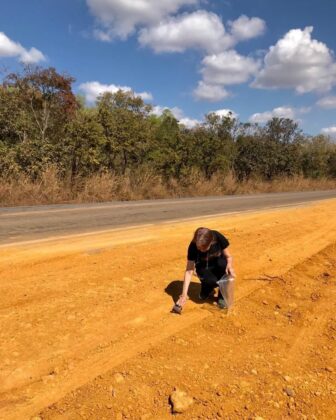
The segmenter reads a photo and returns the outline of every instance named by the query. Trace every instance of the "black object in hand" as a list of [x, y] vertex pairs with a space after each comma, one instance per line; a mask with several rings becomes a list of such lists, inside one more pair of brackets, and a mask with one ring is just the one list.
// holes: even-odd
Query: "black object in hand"
[[171, 311], [172, 313], [176, 313], [181, 315], [182, 311], [182, 306], [181, 306], [177, 304], [175, 304], [172, 309]]

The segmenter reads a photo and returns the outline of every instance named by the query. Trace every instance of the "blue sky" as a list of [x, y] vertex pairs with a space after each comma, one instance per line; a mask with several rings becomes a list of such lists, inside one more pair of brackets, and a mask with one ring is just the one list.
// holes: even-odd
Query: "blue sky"
[[263, 122], [272, 115], [289, 117], [298, 120], [305, 133], [316, 134], [322, 131], [331, 135], [336, 134], [336, 41], [334, 21], [336, 14], [336, 2], [332, 0], [285, 0], [278, 2], [267, 0], [132, 0], [29, 0], [2, 0], [0, 19], [0, 68], [15, 70], [20, 68], [20, 61], [55, 67], [62, 72], [67, 72], [76, 78], [75, 91], [86, 95], [91, 103], [97, 94], [105, 89], [113, 90], [120, 86], [130, 88], [156, 106], [155, 111], [159, 113], [163, 107], [170, 107], [180, 120], [190, 126], [202, 119], [204, 114], [210, 111], [232, 110], [243, 121]]

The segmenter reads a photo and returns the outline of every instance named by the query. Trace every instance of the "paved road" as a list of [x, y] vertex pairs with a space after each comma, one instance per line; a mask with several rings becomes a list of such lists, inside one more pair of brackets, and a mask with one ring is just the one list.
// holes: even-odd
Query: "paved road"
[[6, 208], [0, 208], [0, 244], [2, 245], [41, 239], [50, 237], [102, 231], [110, 229], [143, 224], [149, 224], [172, 220], [233, 212], [237, 212], [294, 205], [307, 202], [333, 198], [336, 198], [336, 190], [321, 191], [286, 193], [277, 193], [231, 196], [154, 200], [130, 202], [113, 202], [97, 204], [71, 205], [58, 205]]

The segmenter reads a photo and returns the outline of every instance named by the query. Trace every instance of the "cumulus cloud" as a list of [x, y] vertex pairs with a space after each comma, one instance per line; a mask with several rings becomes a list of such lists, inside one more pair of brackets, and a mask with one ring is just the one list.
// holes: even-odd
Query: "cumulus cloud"
[[195, 127], [200, 124], [201, 124], [201, 121], [199, 120], [186, 117], [179, 119], [179, 123], [185, 126], [190, 129]]
[[330, 126], [332, 127], [327, 127], [322, 129], [322, 133], [336, 138], [336, 126]]
[[227, 117], [234, 118], [234, 119], [238, 118], [238, 114], [232, 110], [230, 109], [218, 109], [220, 110], [212, 111], [209, 113], [213, 113], [221, 117]]
[[234, 50], [230, 50], [207, 56], [203, 60], [201, 74], [202, 72], [204, 82], [209, 84], [228, 85], [244, 83], [259, 70], [259, 62], [252, 58], [240, 55]]
[[149, 46], [153, 48], [155, 52], [182, 52], [189, 48], [196, 48], [204, 50], [208, 52], [219, 52], [229, 48], [241, 41], [256, 37], [262, 34], [266, 26], [264, 21], [259, 18], [249, 18], [243, 15], [233, 22], [230, 22], [231, 32], [226, 32], [222, 19], [214, 13], [203, 10], [199, 10], [192, 13], [187, 13], [161, 21], [157, 25], [141, 29], [139, 36], [139, 41], [142, 46]]
[[288, 118], [293, 120], [297, 120], [298, 116], [310, 112], [310, 107], [295, 108], [288, 106], [283, 106], [281, 107], [277, 107], [270, 111], [266, 111], [261, 113], [256, 113], [252, 115], [249, 119], [250, 122], [255, 123], [264, 123], [271, 119], [275, 117], [280, 118]]
[[153, 105], [152, 113], [159, 116], [166, 110], [169, 110], [174, 116], [177, 119], [183, 118], [184, 114], [182, 110], [178, 107], [171, 107], [173, 108], [167, 107], [163, 107], [159, 105], [155, 105], [154, 107]]
[[336, 96], [329, 96], [321, 99], [317, 102], [317, 105], [323, 108], [330, 109], [336, 108]]
[[139, 36], [139, 41], [142, 46], [151, 46], [155, 52], [182, 52], [189, 48], [197, 48], [209, 51], [218, 51], [232, 44], [231, 37], [225, 33], [225, 28], [219, 16], [213, 13], [202, 10], [200, 10], [193, 13], [180, 15], [176, 17], [172, 17], [156, 26], [142, 29]]
[[132, 87], [125, 86], [121, 86], [113, 84], [107, 85], [108, 84], [103, 84], [97, 81], [93, 81], [89, 82], [83, 83], [78, 87], [84, 94], [88, 102], [91, 103], [95, 102], [98, 96], [103, 93], [106, 92], [116, 93], [118, 90], [129, 91], [134, 92], [135, 96], [140, 96], [144, 101], [149, 101], [153, 99], [152, 94], [148, 92], [144, 92], [138, 93], [133, 91]]
[[[105, 29], [105, 39], [111, 39], [116, 36], [124, 39], [134, 31], [138, 26], [146, 26], [155, 24], [168, 16], [177, 12], [181, 7], [185, 6], [196, 5], [198, 0], [111, 0], [86, 0], [91, 12], [103, 26]], [[101, 31], [100, 36], [103, 36]]]
[[235, 42], [246, 40], [257, 37], [263, 34], [266, 29], [266, 25], [265, 21], [257, 17], [250, 18], [245, 15], [241, 15], [239, 18], [234, 21], [228, 22], [231, 29], [231, 35]]
[[249, 80], [258, 70], [260, 63], [252, 58], [243, 56], [233, 50], [229, 50], [220, 53], [207, 56], [203, 59], [201, 72], [204, 78], [199, 82], [197, 87], [193, 92], [196, 99], [214, 102], [227, 98], [230, 94], [225, 88], [226, 85], [230, 85], [243, 83]]
[[199, 81], [198, 86], [194, 89], [193, 93], [194, 97], [198, 100], [202, 100], [210, 102], [217, 102], [226, 98], [230, 96], [230, 94], [226, 89], [219, 85], [210, 84], [206, 83], [203, 81]]
[[312, 38], [313, 27], [311, 26], [304, 29], [295, 29], [291, 30], [273, 46], [271, 46], [264, 59], [264, 65], [251, 86], [261, 88], [290, 88], [294, 89], [299, 93], [304, 93], [314, 91], [329, 91], [336, 82], [336, 64], [331, 50], [323, 43]]
[[23, 47], [20, 43], [13, 41], [2, 32], [0, 32], [0, 57], [17, 57], [22, 63], [27, 64], [33, 64], [37, 63], [41, 61], [45, 61], [46, 59], [42, 52], [37, 49], [33, 47], [28, 50]]
[[171, 108], [167, 107], [163, 107], [159, 105], [157, 105], [153, 107], [152, 113], [159, 116], [167, 109], [170, 111], [179, 122], [181, 124], [185, 126], [190, 129], [196, 126], [202, 122], [199, 120], [187, 117], [182, 110], [178, 107], [173, 107]]

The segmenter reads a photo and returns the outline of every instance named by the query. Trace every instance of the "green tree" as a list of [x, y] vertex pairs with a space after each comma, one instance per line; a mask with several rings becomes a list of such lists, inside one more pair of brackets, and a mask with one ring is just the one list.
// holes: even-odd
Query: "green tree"
[[106, 166], [110, 169], [118, 172], [125, 173], [126, 169], [141, 165], [144, 161], [150, 143], [151, 127], [148, 117], [151, 110], [151, 106], [145, 104], [142, 98], [136, 96], [131, 92], [124, 92], [120, 90], [115, 93], [106, 92], [98, 98], [97, 104], [98, 112], [98, 121], [102, 125], [104, 134], [106, 139], [105, 144], [104, 151], [106, 159]]
[[78, 111], [76, 117], [68, 124], [64, 143], [62, 146], [62, 158], [57, 166], [63, 165], [63, 173], [70, 172], [71, 183], [77, 176], [88, 176], [104, 169], [104, 159], [103, 150], [105, 143], [105, 139], [102, 126], [99, 124], [96, 110], [89, 110], [83, 109]]
[[170, 110], [167, 109], [163, 111], [161, 116], [151, 120], [154, 125], [153, 139], [150, 150], [149, 149], [147, 160], [153, 165], [155, 170], [157, 170], [167, 179], [171, 177], [179, 178], [183, 162], [183, 147], [179, 125], [177, 120]]

